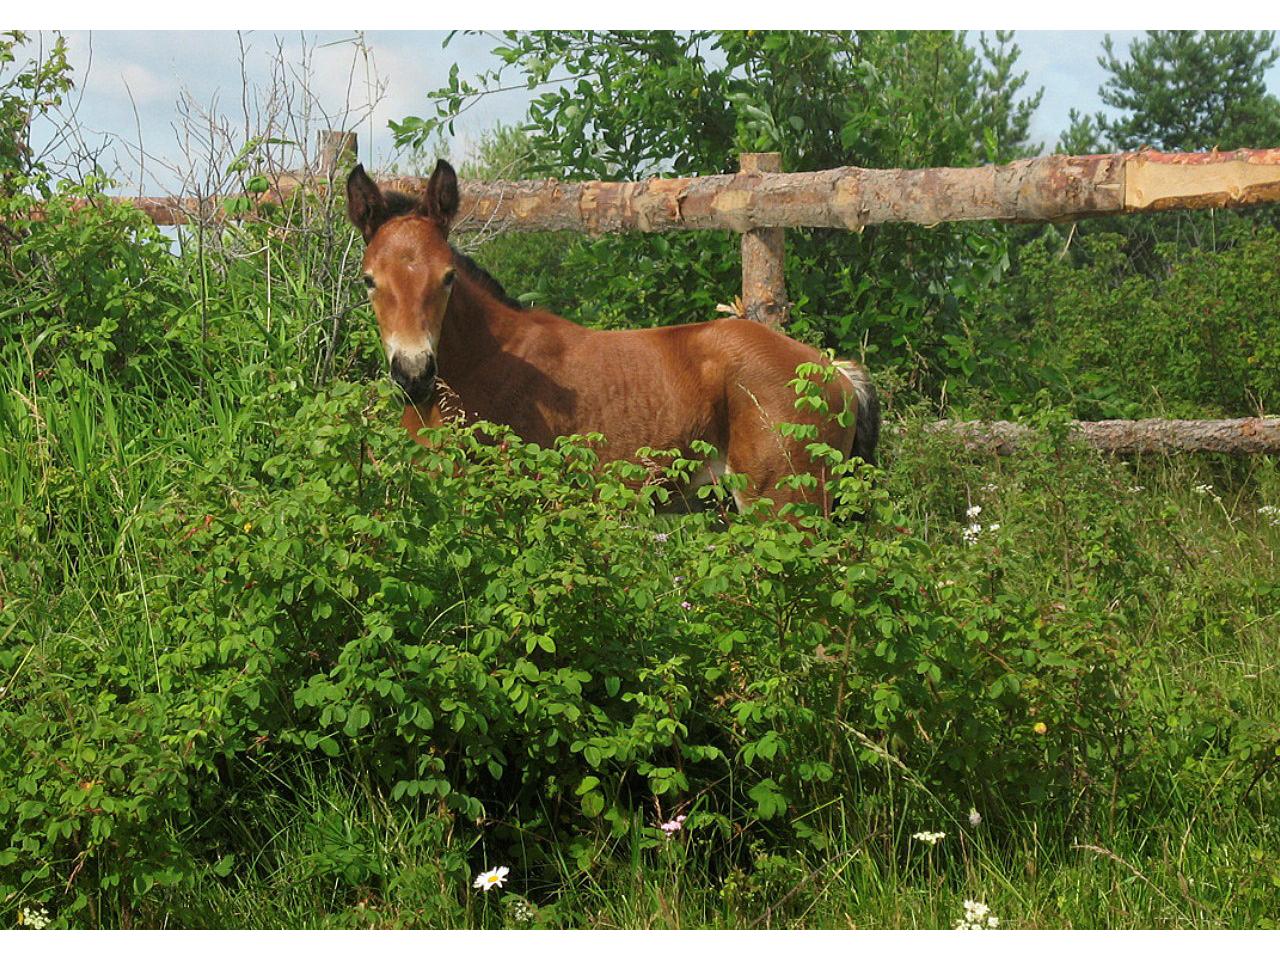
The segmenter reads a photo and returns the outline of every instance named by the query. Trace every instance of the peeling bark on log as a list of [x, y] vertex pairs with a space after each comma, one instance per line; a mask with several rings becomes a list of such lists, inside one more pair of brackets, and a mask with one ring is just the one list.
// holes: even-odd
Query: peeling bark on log
[[[848, 167], [809, 173], [745, 173], [681, 179], [656, 179], [636, 183], [508, 181], [462, 183], [460, 230], [488, 227], [512, 230], [584, 230], [590, 233], [724, 228], [741, 232], [762, 228], [813, 227], [860, 230], [866, 225], [890, 222], [933, 223], [988, 219], [1009, 222], [1043, 222], [1119, 213], [1240, 206], [1280, 201], [1280, 148], [1199, 154], [1132, 153], [1088, 156], [1049, 156], [1017, 161], [1004, 166], [910, 170], [876, 170]], [[422, 190], [425, 180], [403, 177], [387, 184], [411, 192]]]
[[[759, 228], [812, 227], [859, 230], [868, 225], [889, 222], [932, 224], [948, 221], [1046, 222], [1109, 214], [1163, 210], [1237, 207], [1280, 201], [1280, 148], [1197, 154], [1145, 152], [1087, 156], [1044, 156], [995, 167], [876, 170], [848, 167], [808, 173], [739, 174], [626, 182], [462, 181], [458, 230], [567, 231], [599, 233], [715, 229], [743, 232]], [[189, 202], [168, 198], [145, 198], [133, 201], [161, 224], [184, 223]], [[427, 182], [420, 177], [380, 181], [383, 186], [419, 193]]]
[[[1239, 455], [1258, 454], [1280, 454], [1280, 417], [1216, 420], [1174, 420], [1152, 419], [1141, 420], [1073, 421], [1073, 434], [1085, 444], [1108, 453], [1217, 452]], [[939, 421], [930, 425], [929, 430], [956, 435], [969, 450], [985, 450], [1001, 455], [1011, 454], [1035, 435], [1033, 428], [1008, 421], [980, 422]]]

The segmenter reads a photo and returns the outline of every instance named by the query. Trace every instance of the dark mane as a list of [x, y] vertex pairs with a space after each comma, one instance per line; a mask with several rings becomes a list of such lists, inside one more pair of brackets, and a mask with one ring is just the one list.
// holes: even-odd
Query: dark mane
[[419, 198], [399, 191], [385, 190], [382, 194], [389, 216], [393, 217], [411, 213], [418, 207]]
[[507, 307], [520, 310], [525, 309], [525, 305], [508, 295], [499, 281], [470, 257], [451, 247], [453, 251], [455, 263], [460, 266], [467, 275]]
[[[470, 257], [451, 247], [456, 265], [461, 267], [468, 276], [507, 307], [523, 310], [526, 306], [509, 296], [499, 281]], [[397, 191], [388, 190], [383, 193], [389, 216], [393, 217], [411, 213], [417, 210], [419, 198]]]

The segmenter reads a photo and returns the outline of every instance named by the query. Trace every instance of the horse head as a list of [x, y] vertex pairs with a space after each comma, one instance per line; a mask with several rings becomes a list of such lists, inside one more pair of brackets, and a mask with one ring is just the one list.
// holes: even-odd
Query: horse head
[[454, 255], [448, 243], [448, 231], [460, 205], [456, 173], [446, 161], [439, 160], [425, 191], [418, 199], [391, 192], [385, 194], [358, 164], [347, 179], [347, 215], [366, 240], [362, 272], [377, 319], [391, 377], [413, 405], [428, 402], [433, 396], [438, 371], [437, 354], [446, 311], [455, 279]]

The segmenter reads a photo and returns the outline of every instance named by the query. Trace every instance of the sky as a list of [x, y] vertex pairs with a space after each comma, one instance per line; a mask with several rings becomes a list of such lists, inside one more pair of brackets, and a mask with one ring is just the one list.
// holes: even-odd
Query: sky
[[[387, 123], [411, 115], [431, 116], [427, 92], [443, 85], [454, 62], [464, 78], [497, 65], [491, 36], [457, 34], [445, 49], [446, 31], [377, 30], [361, 33], [351, 31], [111, 30], [64, 30], [78, 87], [73, 100], [81, 136], [78, 151], [93, 157], [121, 183], [121, 193], [162, 194], [177, 189], [183, 171], [211, 153], [200, 141], [210, 138], [210, 116], [221, 117], [220, 162], [225, 165], [250, 129], [258, 129], [264, 103], [291, 95], [294, 114], [307, 103], [309, 128], [357, 129], [361, 160], [374, 169], [386, 169], [398, 160]], [[1105, 31], [1019, 30], [1014, 37], [1022, 52], [1019, 65], [1029, 74], [1026, 91], [1044, 87], [1044, 98], [1032, 122], [1031, 141], [1051, 151], [1073, 107], [1087, 113], [1103, 108], [1097, 92], [1106, 75], [1097, 61]], [[448, 150], [456, 161], [473, 148], [478, 137], [497, 122], [520, 121], [531, 96], [519, 89], [486, 97], [460, 118]], [[70, 146], [59, 139], [62, 131], [52, 124], [33, 131], [33, 148], [50, 141], [65, 156]], [[1110, 31], [1118, 51], [1126, 50], [1137, 30]], [[1267, 75], [1271, 91], [1280, 93], [1280, 64]], [[46, 44], [54, 35], [47, 29], [39, 34]], [[246, 126], [245, 101], [252, 117]]]

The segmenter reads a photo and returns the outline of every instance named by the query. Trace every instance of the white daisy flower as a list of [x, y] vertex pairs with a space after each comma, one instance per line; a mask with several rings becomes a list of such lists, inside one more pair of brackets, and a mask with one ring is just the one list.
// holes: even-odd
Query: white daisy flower
[[473, 887], [487, 892], [491, 888], [495, 886], [501, 888], [505, 882], [510, 869], [505, 865], [482, 872], [478, 875], [473, 883]]

